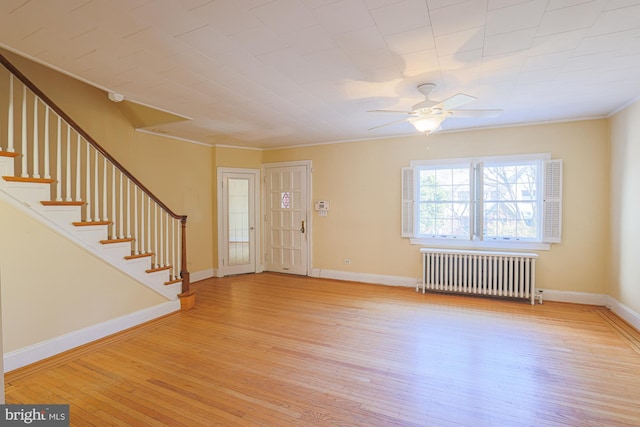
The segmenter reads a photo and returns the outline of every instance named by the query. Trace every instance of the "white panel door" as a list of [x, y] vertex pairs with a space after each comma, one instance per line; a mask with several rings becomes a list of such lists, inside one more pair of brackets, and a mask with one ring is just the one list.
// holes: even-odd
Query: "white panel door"
[[301, 275], [308, 275], [308, 256], [309, 236], [308, 209], [308, 191], [307, 186], [309, 169], [308, 165], [282, 166], [273, 166], [265, 165], [265, 223], [266, 247], [265, 252], [266, 270]]

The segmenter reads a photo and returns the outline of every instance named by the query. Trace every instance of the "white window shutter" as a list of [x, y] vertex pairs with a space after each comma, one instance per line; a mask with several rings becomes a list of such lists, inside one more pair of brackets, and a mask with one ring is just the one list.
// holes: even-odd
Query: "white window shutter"
[[470, 238], [472, 240], [483, 240], [484, 216], [484, 202], [483, 198], [484, 190], [484, 162], [478, 162], [470, 164], [470, 169], [471, 195], [470, 199], [472, 219], [470, 223], [470, 229], [471, 233]]
[[550, 243], [557, 243], [561, 241], [562, 218], [562, 160], [550, 160], [544, 162], [544, 174], [543, 227], [543, 241]]
[[414, 237], [414, 170], [409, 167], [407, 168], [402, 168], [402, 237]]

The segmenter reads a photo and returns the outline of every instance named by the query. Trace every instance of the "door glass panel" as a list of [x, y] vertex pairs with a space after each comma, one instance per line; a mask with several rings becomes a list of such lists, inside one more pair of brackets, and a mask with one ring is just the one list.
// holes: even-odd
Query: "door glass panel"
[[291, 206], [291, 193], [289, 192], [282, 192], [281, 195], [281, 208], [284, 209], [289, 209]]
[[227, 182], [228, 186], [228, 241], [229, 266], [247, 264], [250, 262], [249, 213], [249, 180], [244, 178], [229, 178]]

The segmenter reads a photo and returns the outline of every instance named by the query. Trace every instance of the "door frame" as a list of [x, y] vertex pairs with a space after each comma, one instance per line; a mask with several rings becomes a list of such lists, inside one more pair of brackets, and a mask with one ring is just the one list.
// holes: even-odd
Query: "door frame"
[[[300, 160], [296, 161], [262, 163], [262, 174], [263, 178], [261, 184], [262, 192], [261, 216], [265, 222], [267, 215], [266, 209], [267, 205], [266, 198], [266, 169], [271, 168], [304, 166], [306, 173], [306, 192], [307, 196], [306, 207], [307, 217], [306, 221], [307, 239], [307, 269], [306, 276], [310, 276], [313, 270], [312, 265], [313, 231], [312, 196], [312, 175], [313, 169], [311, 160]], [[266, 236], [263, 236], [262, 243], [262, 254], [266, 254], [268, 249]], [[261, 265], [266, 269], [266, 261], [263, 255], [261, 259]], [[265, 224], [264, 230], [268, 229]]]
[[218, 249], [218, 265], [216, 277], [223, 277], [228, 274], [224, 262], [224, 256], [226, 253], [225, 245], [226, 243], [222, 237], [225, 235], [225, 221], [226, 213], [223, 208], [225, 205], [223, 198], [224, 192], [222, 186], [224, 182], [224, 174], [229, 173], [248, 174], [254, 176], [253, 213], [254, 213], [253, 223], [255, 224], [253, 249], [255, 257], [255, 266], [254, 273], [262, 272], [264, 268], [262, 259], [261, 226], [260, 216], [262, 211], [260, 203], [262, 188], [261, 171], [257, 169], [241, 168], [217, 167], [217, 211], [218, 217], [217, 221]]

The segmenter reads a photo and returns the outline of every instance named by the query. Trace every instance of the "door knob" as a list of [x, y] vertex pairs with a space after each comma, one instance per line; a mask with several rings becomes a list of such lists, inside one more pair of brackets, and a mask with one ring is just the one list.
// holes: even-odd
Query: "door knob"
[[305, 233], [305, 222], [304, 219], [301, 223], [300, 233], [301, 231], [301, 233]]

